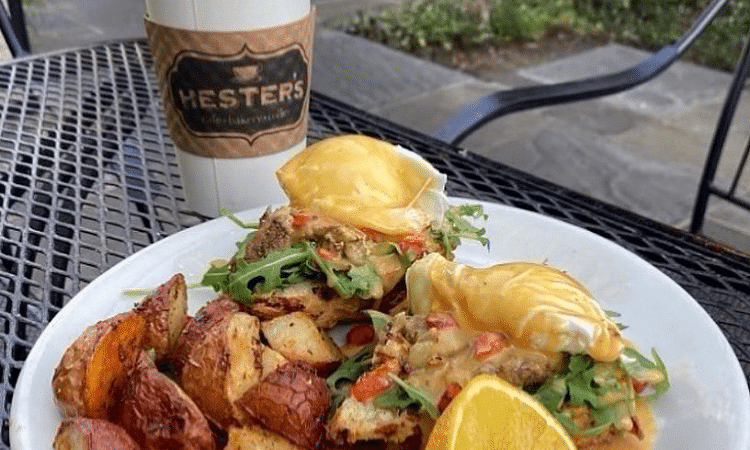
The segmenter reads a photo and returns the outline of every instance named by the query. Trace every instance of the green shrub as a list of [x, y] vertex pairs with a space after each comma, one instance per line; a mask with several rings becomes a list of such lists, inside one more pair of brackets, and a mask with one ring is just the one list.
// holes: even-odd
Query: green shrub
[[[709, 3], [709, 0], [576, 0], [576, 14], [582, 19], [612, 32], [616, 41], [652, 50], [675, 41], [683, 34]], [[730, 71], [734, 66], [750, 27], [750, 2], [744, 0], [727, 2], [728, 3], [705, 32], [698, 38], [688, 54], [690, 59], [707, 65]]]
[[358, 13], [354, 18], [341, 24], [340, 28], [347, 32], [368, 38], [407, 51], [413, 51], [430, 47], [437, 47], [450, 50], [457, 46], [464, 47], [483, 43], [491, 37], [480, 27], [475, 16], [452, 0], [429, 0], [420, 2], [416, 1], [405, 4], [402, 8], [388, 9], [375, 13]]
[[567, 0], [552, 1], [548, 0], [496, 0], [489, 16], [489, 30], [496, 40], [520, 39], [535, 40], [543, 36], [551, 26], [573, 26], [575, 19], [571, 2]]
[[[449, 50], [489, 44], [497, 45], [510, 40], [539, 40], [548, 30], [566, 27], [581, 33], [608, 33], [614, 41], [649, 50], [654, 50], [679, 39], [706, 6], [710, 0], [495, 0], [486, 15], [478, 14], [466, 7], [465, 0], [413, 0], [401, 6], [374, 13], [362, 13], [340, 24], [339, 28], [347, 32], [368, 38], [399, 49], [420, 54], [429, 53], [431, 49]], [[729, 3], [688, 53], [689, 58], [700, 63], [726, 70], [732, 70], [750, 27], [750, 0], [736, 0]]]

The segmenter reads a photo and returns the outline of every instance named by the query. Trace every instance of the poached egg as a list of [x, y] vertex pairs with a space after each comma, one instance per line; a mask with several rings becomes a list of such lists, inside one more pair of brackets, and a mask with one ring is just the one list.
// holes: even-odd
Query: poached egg
[[475, 267], [450, 261], [438, 254], [430, 254], [414, 263], [406, 273], [407, 294], [410, 307], [413, 314], [425, 314], [435, 311], [451, 312], [461, 327], [475, 330], [502, 331], [518, 346], [547, 353], [568, 352], [572, 354], [587, 354], [599, 361], [615, 361], [625, 345], [618, 326], [611, 321], [586, 287], [563, 271], [546, 265], [529, 262], [509, 262], [480, 267]]
[[447, 178], [422, 157], [402, 147], [374, 138], [361, 135], [345, 135], [323, 139], [313, 144], [294, 156], [276, 171], [277, 177], [292, 206], [308, 210], [330, 218], [362, 228], [370, 229], [388, 235], [401, 235], [422, 230], [435, 221], [441, 221], [448, 204], [444, 189]]

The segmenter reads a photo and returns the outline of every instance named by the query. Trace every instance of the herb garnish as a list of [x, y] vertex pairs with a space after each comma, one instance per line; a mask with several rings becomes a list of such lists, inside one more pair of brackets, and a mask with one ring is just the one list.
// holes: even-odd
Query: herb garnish
[[375, 331], [377, 333], [385, 329], [390, 322], [392, 317], [382, 312], [375, 310], [365, 310], [364, 312], [369, 316], [372, 322], [373, 328]]
[[427, 414], [433, 419], [437, 419], [440, 413], [435, 403], [428, 394], [421, 389], [408, 383], [393, 373], [388, 373], [388, 375], [396, 384], [379, 395], [374, 400], [374, 405], [379, 408], [384, 409], [402, 409], [415, 408], [419, 413], [423, 412]]
[[[571, 355], [566, 366], [561, 372], [538, 389], [534, 395], [573, 436], [592, 436], [600, 434], [624, 417], [632, 415], [635, 405], [636, 394], [631, 380], [649, 380], [655, 393], [643, 397], [652, 400], [665, 393], [669, 387], [669, 383], [666, 368], [654, 349], [652, 352], [655, 362], [649, 360], [633, 348], [625, 348], [618, 360], [612, 363], [597, 362], [587, 355]], [[595, 423], [592, 427], [584, 429], [579, 428], [564, 410], [564, 404], [587, 407]]]
[[446, 251], [446, 256], [450, 259], [453, 255], [451, 250], [461, 243], [461, 238], [473, 239], [478, 241], [484, 246], [489, 248], [490, 242], [484, 235], [487, 231], [483, 228], [476, 227], [466, 218], [471, 218], [475, 219], [482, 218], [486, 220], [488, 216], [484, 212], [482, 204], [463, 204], [465, 205], [452, 206], [446, 210], [442, 226], [432, 230], [433, 237], [439, 242], [441, 242]]
[[665, 365], [655, 349], [652, 349], [652, 356], [655, 361], [651, 361], [633, 348], [625, 348], [621, 354], [620, 359], [623, 368], [628, 375], [637, 380], [649, 380], [652, 388], [653, 392], [643, 397], [654, 400], [662, 396], [668, 391], [670, 384], [668, 373]]
[[238, 244], [239, 250], [232, 260], [228, 262], [213, 262], [201, 281], [201, 284], [213, 287], [215, 291], [225, 293], [237, 300], [252, 304], [252, 297], [255, 292], [267, 292], [275, 288], [295, 284], [307, 278], [309, 270], [308, 262], [312, 259], [310, 247], [301, 242], [280, 250], [269, 252], [264, 258], [253, 261], [248, 261], [244, 259], [245, 240]]
[[327, 379], [327, 381], [332, 400], [332, 404], [331, 411], [334, 411], [343, 401], [347, 396], [349, 392], [349, 385], [370, 368], [372, 364], [374, 345], [368, 345], [359, 350], [356, 354], [344, 361]]
[[274, 289], [293, 285], [308, 280], [318, 278], [322, 274], [325, 278], [328, 286], [336, 290], [338, 294], [345, 298], [356, 295], [367, 299], [382, 281], [373, 265], [355, 266], [346, 271], [340, 271], [320, 257], [315, 250], [315, 244], [309, 241], [300, 241], [282, 249], [270, 252], [260, 259], [252, 261], [244, 260], [244, 249], [249, 238], [238, 244], [239, 250], [230, 262], [222, 261], [213, 263], [202, 279], [200, 284], [213, 287], [215, 291], [226, 293], [236, 300], [251, 304], [255, 293], [269, 292]]
[[245, 222], [243, 221], [233, 213], [227, 210], [222, 208], [221, 213], [230, 220], [242, 228], [251, 229], [259, 229], [259, 222]]
[[[376, 297], [382, 290], [382, 281], [374, 264], [370, 262], [343, 270], [320, 256], [317, 251], [316, 243], [311, 241], [299, 241], [279, 250], [271, 251], [258, 260], [246, 261], [245, 254], [247, 244], [257, 231], [258, 224], [244, 222], [231, 214], [228, 218], [244, 228], [254, 229], [242, 241], [237, 243], [238, 250], [230, 260], [213, 261], [201, 281], [201, 285], [212, 287], [216, 292], [225, 293], [238, 301], [251, 304], [255, 294], [293, 285], [308, 280], [323, 280], [342, 297], [347, 298], [354, 296], [365, 298]], [[485, 230], [473, 226], [465, 217], [486, 217], [481, 205], [462, 205], [450, 207], [446, 212], [442, 226], [432, 232], [434, 237], [441, 242], [448, 255], [452, 254], [452, 249], [459, 243], [461, 238], [477, 239], [485, 246], [489, 245], [488, 239], [483, 237]], [[398, 252], [398, 246], [392, 243], [382, 243], [377, 246], [377, 254]], [[402, 261], [406, 266], [410, 265], [414, 258], [402, 255]]]

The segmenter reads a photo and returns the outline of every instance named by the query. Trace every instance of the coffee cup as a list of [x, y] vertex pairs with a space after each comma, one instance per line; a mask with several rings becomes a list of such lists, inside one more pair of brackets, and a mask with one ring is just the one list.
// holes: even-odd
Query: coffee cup
[[174, 143], [188, 209], [207, 217], [285, 202], [286, 198], [275, 176], [276, 169], [306, 145], [314, 26], [314, 9], [308, 0], [146, 0], [145, 24], [156, 71], [169, 132]]

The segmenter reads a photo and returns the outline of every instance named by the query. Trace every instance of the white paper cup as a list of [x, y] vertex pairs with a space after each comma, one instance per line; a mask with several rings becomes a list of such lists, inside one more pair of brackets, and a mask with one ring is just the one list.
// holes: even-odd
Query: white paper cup
[[[297, 51], [295, 42], [283, 42], [288, 33], [270, 34], [260, 52], [251, 44], [245, 45], [240, 41], [250, 31], [275, 29], [294, 22], [313, 21], [310, 0], [145, 0], [146, 21], [172, 137], [175, 142], [178, 162], [182, 176], [185, 198], [189, 209], [206, 216], [215, 217], [225, 210], [232, 212], [286, 202], [286, 198], [275, 176], [275, 171], [288, 159], [306, 146], [306, 132], [309, 98], [311, 51], [311, 37], [307, 48], [302, 50], [308, 70], [305, 79], [305, 97], [303, 105], [296, 104], [298, 114], [301, 107], [305, 123], [296, 122], [297, 130], [293, 137], [288, 137], [281, 144], [267, 143], [261, 151], [251, 148], [241, 156], [234, 154], [217, 156], [205, 150], [211, 150], [211, 134], [190, 124], [207, 121], [203, 115], [193, 123], [185, 117], [186, 112], [181, 110], [170, 119], [170, 104], [178, 103], [174, 89], [167, 77], [179, 70], [178, 61], [184, 61], [188, 58], [201, 58], [219, 64], [237, 64], [243, 58], [262, 67], [269, 55], [281, 54], [282, 50], [270, 51], [268, 45], [274, 45], [274, 36], [281, 36], [282, 48]], [[235, 88], [230, 104], [228, 91], [218, 87], [214, 89], [200, 89], [180, 91], [184, 98], [190, 98], [194, 104], [223, 113], [228, 105], [259, 103], [261, 98], [276, 102], [291, 98], [291, 92], [277, 83], [272, 97], [249, 96], [246, 90], [244, 98]], [[203, 35], [190, 44], [197, 47], [177, 51], [183, 41], [170, 39], [170, 35], [159, 34], [156, 41], [152, 32], [154, 25], [182, 30], [193, 30], [199, 32], [234, 33], [234, 44], [226, 44], [220, 51], [202, 48]], [[230, 151], [237, 147], [258, 147], [263, 139], [274, 139], [274, 134], [255, 130], [246, 132], [234, 126], [230, 131], [224, 130], [225, 145]], [[238, 123], [226, 114], [215, 120], [222, 123]], [[175, 49], [165, 53], [161, 47], [170, 45]], [[230, 41], [220, 34], [218, 40], [226, 43]], [[200, 145], [195, 144], [188, 138], [202, 140]], [[300, 136], [300, 126], [305, 128]], [[169, 65], [171, 72], [164, 72]]]

